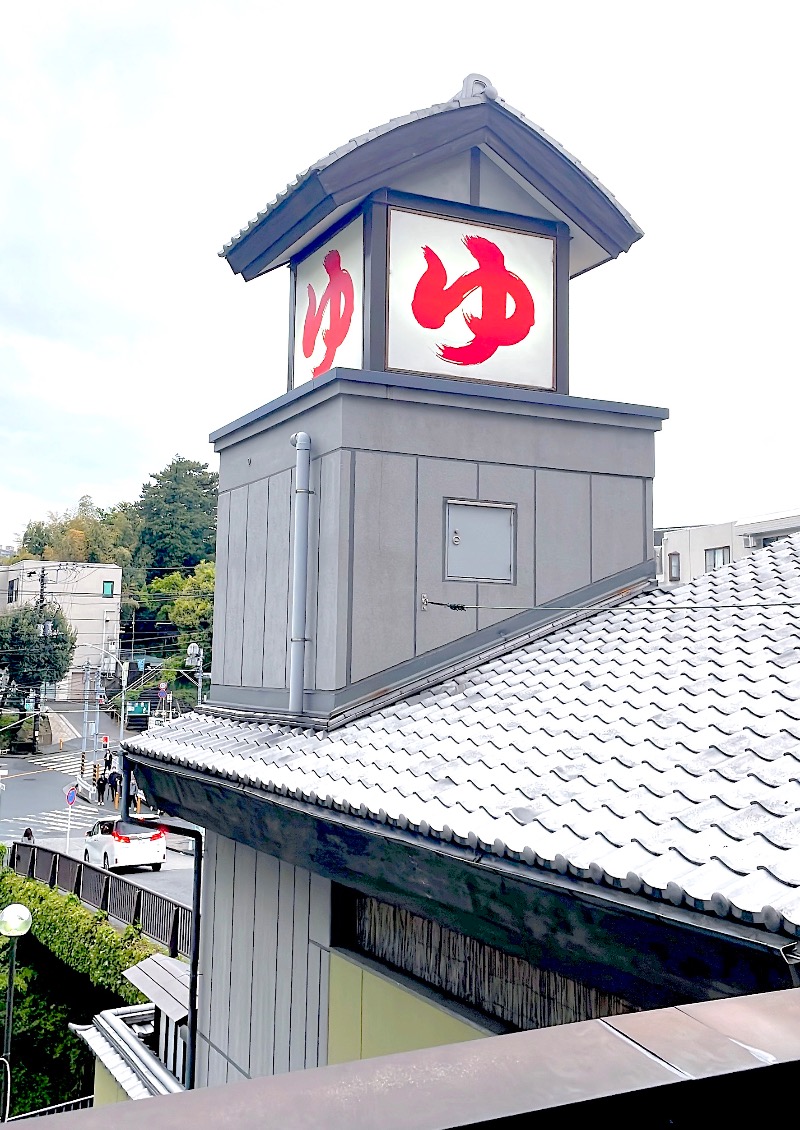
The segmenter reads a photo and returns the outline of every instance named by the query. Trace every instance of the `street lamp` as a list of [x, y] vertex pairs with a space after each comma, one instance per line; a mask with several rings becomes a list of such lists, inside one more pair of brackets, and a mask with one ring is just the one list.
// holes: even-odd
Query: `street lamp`
[[197, 681], [197, 705], [200, 706], [202, 702], [203, 665], [204, 651], [197, 643], [192, 642], [187, 646], [186, 662], [189, 667], [194, 667]]
[[2, 1121], [7, 1122], [10, 1108], [11, 1080], [10, 1060], [13, 1013], [13, 1001], [17, 938], [26, 934], [31, 929], [32, 919], [31, 910], [19, 903], [7, 906], [0, 914], [0, 934], [10, 939], [4, 1037], [2, 1058], [5, 1065], [7, 1080], [6, 1101], [2, 1114]]

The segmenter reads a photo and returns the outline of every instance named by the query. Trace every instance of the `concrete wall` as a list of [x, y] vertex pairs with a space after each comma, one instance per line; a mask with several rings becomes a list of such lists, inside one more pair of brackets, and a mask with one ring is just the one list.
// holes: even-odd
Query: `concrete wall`
[[[112, 674], [118, 665], [113, 657], [117, 654], [119, 637], [122, 571], [119, 566], [107, 563], [61, 562], [26, 560], [7, 566], [0, 566], [0, 614], [12, 612], [21, 605], [34, 603], [39, 598], [41, 569], [45, 570], [45, 598], [55, 600], [78, 635], [70, 672], [56, 689], [56, 698], [62, 700], [82, 693], [83, 680], [82, 669], [87, 660], [92, 667], [101, 666], [105, 673]], [[8, 604], [9, 581], [18, 581], [18, 600]], [[113, 583], [113, 596], [103, 597], [103, 585], [105, 581]]]
[[[285, 405], [278, 403], [217, 442], [221, 457], [214, 653], [210, 702], [269, 710], [285, 708], [291, 601], [291, 523], [294, 453], [289, 436], [299, 429], [310, 433], [313, 453], [306, 672], [308, 711], [322, 715], [405, 677], [414, 666], [434, 668], [487, 631], [486, 646], [501, 639], [502, 624], [527, 609], [585, 590], [632, 569], [652, 572], [652, 491], [654, 432], [661, 420], [567, 397], [537, 400], [508, 389], [503, 399], [466, 393], [451, 382], [435, 382], [436, 391], [417, 391], [386, 375], [380, 384], [333, 379]], [[444, 505], [448, 497], [509, 503], [517, 507], [517, 554], [515, 584], [444, 581]], [[430, 600], [485, 606], [462, 613], [420, 606], [423, 592]]]
[[205, 842], [198, 1026], [197, 1086], [213, 1086], [250, 1077], [276, 1074], [325, 1064], [327, 1057], [328, 969], [330, 937], [330, 882], [209, 831]]

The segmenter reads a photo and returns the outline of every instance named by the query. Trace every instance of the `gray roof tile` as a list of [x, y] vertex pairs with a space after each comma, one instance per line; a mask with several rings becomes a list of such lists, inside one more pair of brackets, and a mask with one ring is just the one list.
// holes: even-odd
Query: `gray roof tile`
[[447, 839], [502, 855], [522, 868], [541, 867], [680, 904], [800, 936], [800, 534], [686, 585], [644, 595], [494, 659], [454, 679], [325, 734], [213, 715], [193, 715], [125, 742], [131, 752], [185, 766], [272, 792], [410, 830], [422, 838]]

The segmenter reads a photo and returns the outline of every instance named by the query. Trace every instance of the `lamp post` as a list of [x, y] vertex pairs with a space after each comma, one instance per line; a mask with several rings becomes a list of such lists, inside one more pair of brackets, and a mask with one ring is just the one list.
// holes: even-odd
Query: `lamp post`
[[197, 705], [200, 706], [202, 701], [203, 663], [204, 653], [203, 649], [197, 643], [193, 642], [188, 645], [186, 660], [188, 666], [194, 667], [197, 681]]
[[4, 1037], [2, 1058], [5, 1065], [7, 1081], [6, 1092], [6, 1100], [2, 1112], [2, 1121], [7, 1122], [10, 1108], [11, 1080], [10, 1060], [13, 1013], [13, 1001], [17, 938], [24, 935], [30, 930], [32, 919], [30, 910], [22, 904], [10, 904], [0, 914], [0, 934], [10, 939]]

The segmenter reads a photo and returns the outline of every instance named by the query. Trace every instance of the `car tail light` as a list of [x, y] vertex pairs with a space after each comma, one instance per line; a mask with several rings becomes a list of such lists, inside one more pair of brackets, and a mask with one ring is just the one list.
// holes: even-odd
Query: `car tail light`
[[112, 831], [112, 837], [116, 842], [130, 843], [130, 837], [120, 834], [116, 828]]
[[160, 839], [164, 837], [166, 833], [164, 829], [159, 829], [150, 837], [151, 841]]

